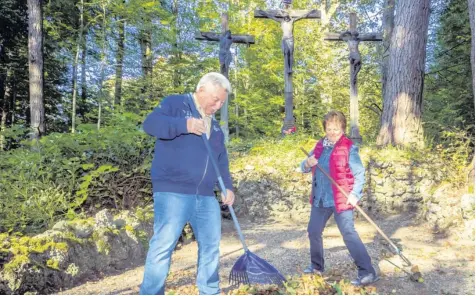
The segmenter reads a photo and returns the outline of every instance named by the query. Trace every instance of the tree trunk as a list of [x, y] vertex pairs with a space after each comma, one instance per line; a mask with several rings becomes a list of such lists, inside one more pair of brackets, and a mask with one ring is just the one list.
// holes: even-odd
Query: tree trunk
[[383, 18], [383, 31], [382, 54], [382, 62], [381, 66], [382, 76], [382, 98], [385, 91], [386, 87], [388, 67], [389, 55], [390, 44], [390, 40], [394, 25], [395, 0], [386, 0], [385, 3]]
[[7, 120], [7, 124], [8, 126], [12, 126], [14, 124], [15, 120], [16, 103], [17, 91], [17, 81], [15, 77], [15, 71], [12, 71], [11, 89], [11, 93], [9, 105], [10, 120], [8, 122], [8, 117]]
[[10, 95], [10, 91], [11, 91], [9, 83], [11, 72], [9, 68], [6, 74], [0, 74], [0, 106], [1, 112], [0, 117], [1, 115], [0, 122], [0, 151], [3, 151], [5, 147], [5, 138], [3, 133], [6, 128], [6, 124], [9, 108], [9, 103], [8, 105]]
[[475, 1], [473, 0], [468, 0], [468, 6], [470, 23], [471, 31], [471, 45], [472, 43], [471, 50], [471, 62], [472, 78], [473, 94], [474, 96], [475, 80], [474, 74], [475, 68], [475, 17]]
[[[227, 146], [229, 142], [229, 115], [228, 111], [230, 98], [233, 94], [229, 94], [223, 105], [220, 110], [220, 125], [222, 130], [224, 134], [224, 141]], [[222, 36], [219, 37], [224, 39], [224, 35], [227, 30], [229, 30], [228, 23], [228, 14], [224, 13], [221, 17], [222, 29]], [[223, 74], [229, 80], [229, 65], [224, 64], [224, 66], [220, 65], [221, 74]], [[221, 40], [220, 42], [220, 54], [224, 50]]]
[[123, 20], [119, 20], [118, 23], [119, 36], [118, 41], [118, 46], [116, 56], [116, 67], [115, 90], [115, 97], [114, 104], [119, 107], [121, 104], [122, 80], [123, 67], [124, 57], [124, 45], [125, 33], [124, 35], [125, 29], [125, 23]]
[[42, 11], [42, 0], [28, 0], [28, 30], [29, 34], [28, 38], [29, 76], [30, 113], [30, 125], [32, 130], [31, 137], [33, 139], [37, 139], [45, 133], [45, 116], [43, 94], [43, 60]]
[[73, 92], [72, 99], [71, 132], [75, 134], [76, 120], [77, 95], [77, 73], [79, 57], [80, 49], [82, 41], [83, 31], [84, 27], [83, 22], [83, 18], [84, 0], [81, 0], [80, 11], [80, 25], [78, 35], [77, 45], [73, 65], [73, 71], [72, 76], [73, 74], [72, 90]]
[[234, 69], [234, 75], [235, 85], [233, 91], [234, 89], [234, 95], [235, 111], [235, 115], [236, 119], [235, 124], [235, 128], [236, 138], [239, 138], [239, 114], [238, 95], [238, 88], [237, 69], [238, 63], [237, 59], [238, 55], [238, 52], [237, 52], [234, 57], [235, 68]]
[[87, 92], [86, 75], [86, 65], [87, 67], [86, 61], [87, 51], [86, 42], [86, 38], [83, 38], [81, 46], [81, 100], [79, 105], [78, 108], [80, 115], [83, 119], [84, 120], [86, 109]]
[[73, 70], [72, 77], [73, 75], [72, 84], [72, 103], [71, 122], [71, 133], [75, 133], [76, 120], [77, 92], [77, 72], [80, 46], [78, 42], [76, 50], [73, 65]]
[[99, 130], [101, 126], [102, 106], [104, 97], [103, 86], [105, 78], [105, 71], [107, 54], [106, 49], [106, 44], [107, 40], [106, 35], [106, 4], [103, 4], [102, 7], [103, 12], [102, 13], [103, 22], [102, 25], [102, 49], [101, 53], [100, 74], [99, 85], [98, 104], [98, 108], [97, 129]]
[[179, 41], [180, 33], [178, 9], [178, 0], [173, 1], [172, 9], [173, 19], [174, 39], [172, 43], [172, 48], [173, 62], [175, 65], [173, 71], [173, 85], [176, 91], [180, 88], [181, 84], [181, 78], [179, 66], [181, 61], [181, 50], [179, 47]]
[[390, 51], [387, 83], [384, 95], [384, 105], [379, 135], [377, 139], [377, 145], [385, 145], [408, 146], [412, 145], [423, 146], [423, 130], [421, 118], [422, 97], [424, 78], [426, 50], [428, 24], [429, 20], [429, 0], [415, 0], [411, 1], [397, 1], [395, 27], [392, 33]]
[[151, 73], [152, 68], [151, 55], [151, 41], [152, 35], [149, 27], [151, 24], [149, 20], [144, 24], [147, 28], [142, 29], [140, 35], [139, 40], [141, 51], [141, 58], [142, 72], [144, 83], [142, 90], [142, 102], [146, 102], [147, 93], [149, 93], [150, 83], [149, 84]]

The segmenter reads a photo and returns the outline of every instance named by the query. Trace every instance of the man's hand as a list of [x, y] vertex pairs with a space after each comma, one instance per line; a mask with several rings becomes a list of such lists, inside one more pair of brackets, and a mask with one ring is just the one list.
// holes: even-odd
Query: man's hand
[[306, 169], [308, 169], [315, 166], [318, 162], [318, 160], [314, 157], [316, 156], [312, 155], [306, 159], [305, 165]]
[[226, 198], [222, 192], [222, 200], [223, 204], [228, 205], [233, 205], [235, 198], [234, 192], [228, 189], [227, 188], [226, 196]]
[[348, 205], [350, 204], [355, 207], [358, 204], [359, 200], [354, 194], [350, 193], [348, 196], [348, 198], [346, 204]]
[[200, 136], [204, 133], [206, 133], [206, 128], [204, 120], [195, 118], [188, 118], [187, 121], [187, 129], [188, 133], [192, 133]]

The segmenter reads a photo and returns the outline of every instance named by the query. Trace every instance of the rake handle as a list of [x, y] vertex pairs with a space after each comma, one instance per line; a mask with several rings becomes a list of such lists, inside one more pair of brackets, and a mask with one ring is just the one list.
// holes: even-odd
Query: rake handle
[[[209, 142], [205, 133], [201, 135], [209, 155], [210, 160], [215, 170], [218, 180], [222, 194], [226, 196], [226, 188], [225, 186], [218, 167], [214, 158], [213, 155]], [[228, 205], [229, 210], [231, 215], [233, 219], [234, 224], [245, 252], [247, 252], [248, 248], [246, 244], [239, 224], [233, 208], [232, 205]]]
[[[371, 225], [372, 224], [375, 228], [382, 236], [388, 243], [392, 245], [398, 255], [401, 255], [401, 251], [399, 249], [377, 225], [363, 210], [357, 203], [355, 207], [368, 221]], [[342, 194], [348, 199], [349, 197], [348, 193], [342, 189], [330, 175], [325, 171], [323, 169], [319, 164], [316, 164], [317, 168], [331, 181], [333, 185], [335, 185]], [[300, 147], [300, 148], [304, 153], [308, 158], [310, 156], [306, 150], [304, 148]]]
[[[216, 173], [222, 194], [226, 196], [226, 189], [218, 167], [216, 162], [213, 156], [213, 152], [208, 141], [206, 133], [203, 133], [201, 136], [206, 148], [211, 162], [213, 166]], [[232, 205], [228, 205], [233, 221], [244, 250], [245, 252], [249, 251], [244, 239], [243, 235]], [[193, 100], [192, 96], [189, 92], [188, 97], [189, 103], [194, 117], [201, 118]]]

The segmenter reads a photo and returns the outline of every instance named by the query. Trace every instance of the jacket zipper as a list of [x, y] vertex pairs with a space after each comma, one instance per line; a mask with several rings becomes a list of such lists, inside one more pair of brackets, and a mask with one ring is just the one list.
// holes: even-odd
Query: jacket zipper
[[202, 178], [199, 183], [196, 190], [196, 195], [198, 195], [199, 187], [203, 181], [205, 177], [207, 170], [209, 160], [209, 156], [207, 155], [206, 165], [204, 171]]

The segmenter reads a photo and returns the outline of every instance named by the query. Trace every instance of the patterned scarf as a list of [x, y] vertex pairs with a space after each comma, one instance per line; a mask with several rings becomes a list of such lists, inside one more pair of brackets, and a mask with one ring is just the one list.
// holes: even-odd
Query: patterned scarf
[[335, 144], [335, 142], [331, 142], [326, 136], [323, 141], [323, 146], [326, 147], [333, 147]]

